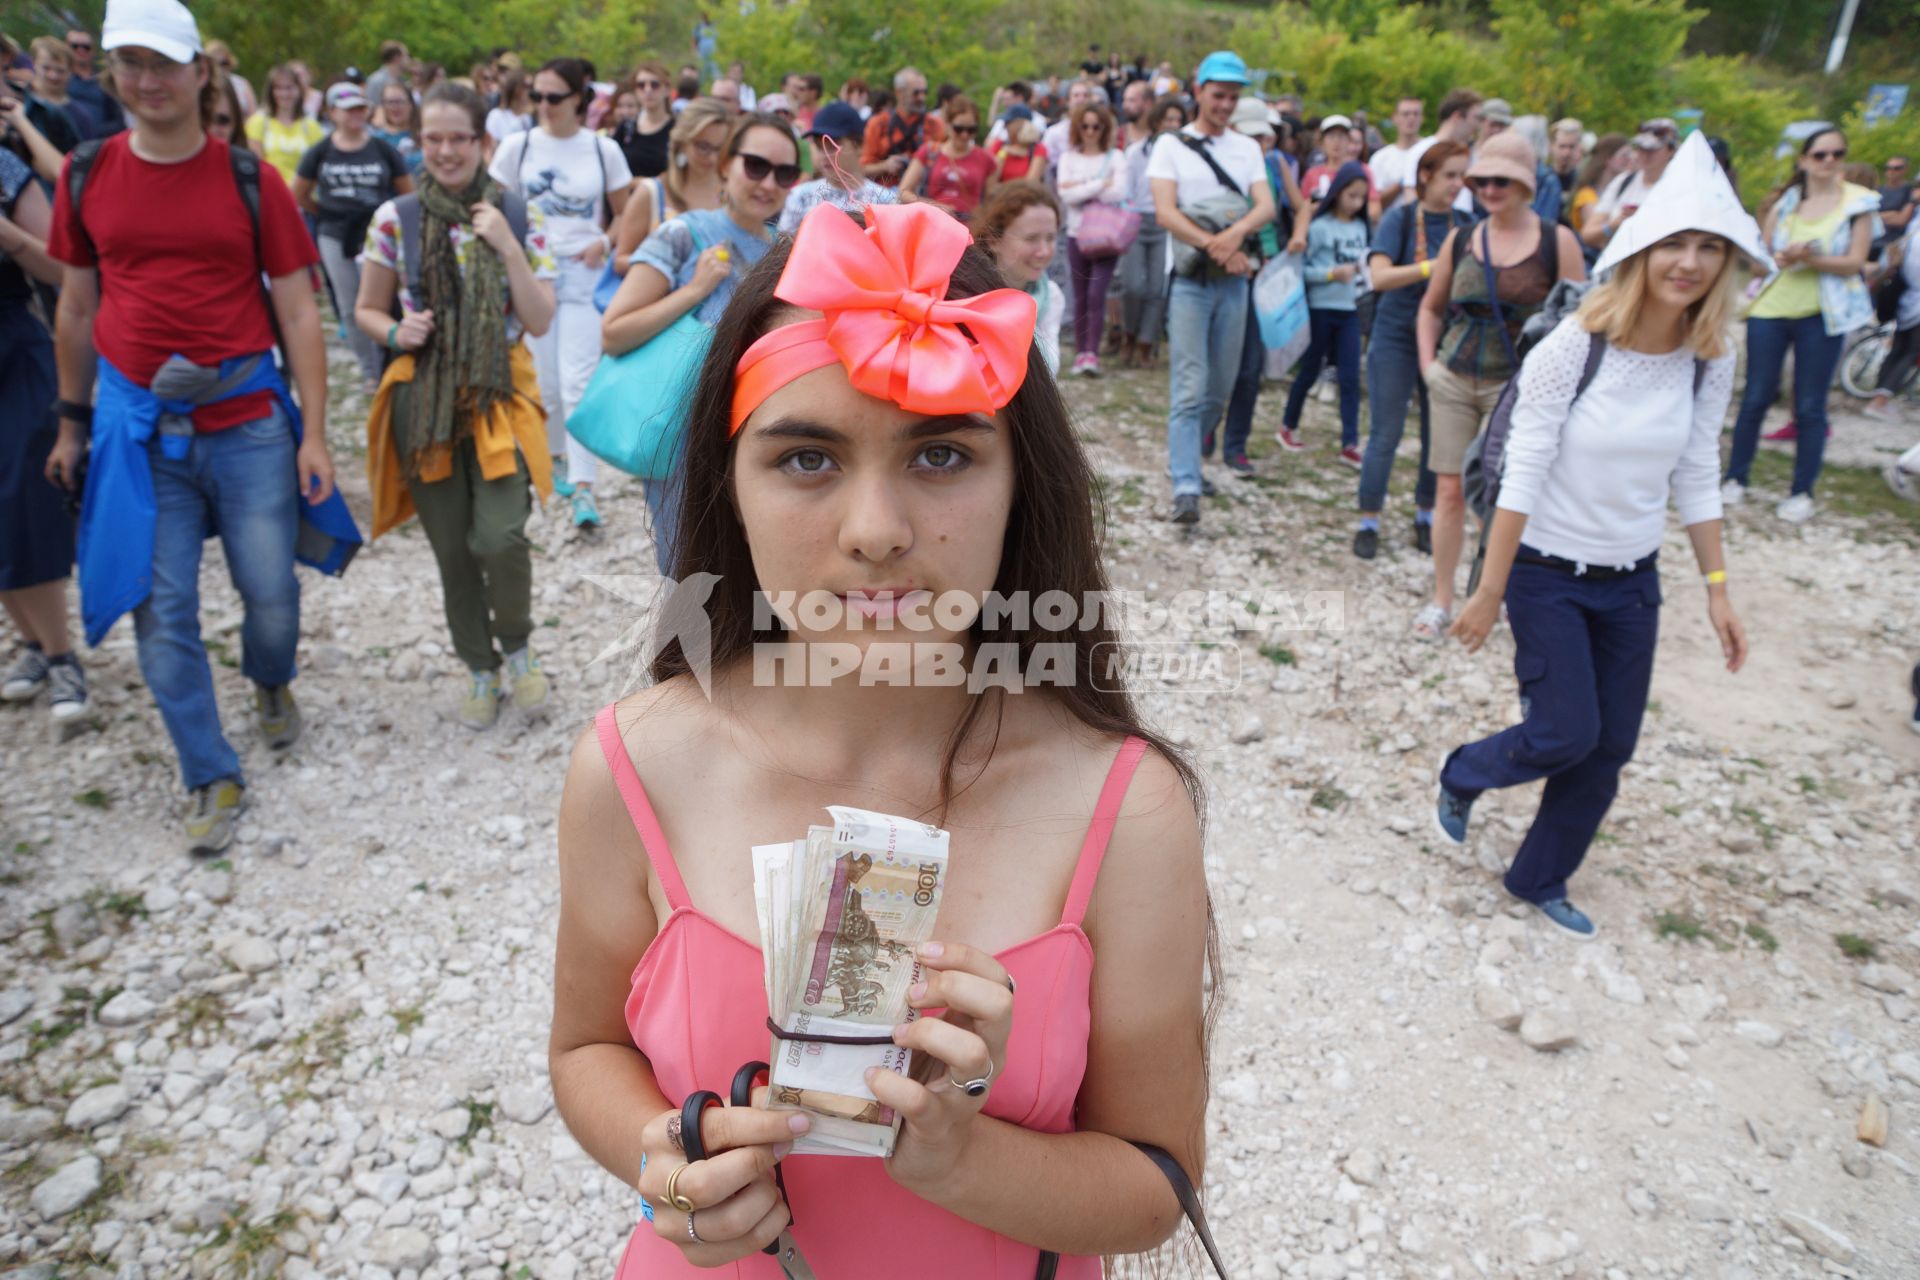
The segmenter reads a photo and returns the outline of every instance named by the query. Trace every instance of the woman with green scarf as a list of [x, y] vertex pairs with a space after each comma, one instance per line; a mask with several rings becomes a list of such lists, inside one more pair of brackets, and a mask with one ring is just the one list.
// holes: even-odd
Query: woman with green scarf
[[[525, 533], [531, 486], [544, 497], [552, 487], [537, 377], [522, 335], [543, 333], [553, 317], [555, 264], [538, 210], [501, 191], [483, 170], [485, 105], [473, 90], [445, 84], [429, 91], [421, 109], [420, 142], [425, 164], [417, 194], [388, 202], [375, 212], [364, 253], [355, 322], [392, 354], [368, 423], [368, 467], [374, 502], [374, 538], [417, 512], [438, 562], [452, 646], [470, 671], [470, 685], [457, 716], [477, 730], [494, 723], [503, 695], [501, 665], [517, 707], [533, 712], [547, 699], [548, 681], [528, 647], [532, 631], [530, 546]], [[416, 268], [406, 260], [417, 243], [420, 262]]]

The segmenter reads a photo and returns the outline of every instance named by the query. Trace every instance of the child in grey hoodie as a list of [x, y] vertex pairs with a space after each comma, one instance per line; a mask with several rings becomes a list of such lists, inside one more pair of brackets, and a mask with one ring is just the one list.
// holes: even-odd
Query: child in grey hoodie
[[1341, 460], [1357, 468], [1362, 464], [1358, 438], [1360, 392], [1361, 330], [1356, 308], [1360, 294], [1359, 277], [1372, 234], [1365, 214], [1370, 185], [1365, 167], [1349, 161], [1336, 172], [1324, 200], [1316, 208], [1308, 232], [1304, 267], [1310, 324], [1310, 343], [1297, 370], [1284, 412], [1279, 442], [1287, 449], [1301, 449], [1296, 433], [1306, 396], [1329, 357], [1336, 369], [1341, 421]]

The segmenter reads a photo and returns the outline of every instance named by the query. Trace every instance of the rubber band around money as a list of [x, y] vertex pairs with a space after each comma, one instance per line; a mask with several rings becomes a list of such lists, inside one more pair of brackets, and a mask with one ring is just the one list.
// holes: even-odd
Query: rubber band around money
[[774, 1036], [780, 1039], [800, 1042], [855, 1045], [885, 1045], [894, 1043], [892, 1035], [858, 1036], [806, 1033], [786, 1031], [769, 1016], [766, 1020], [766, 1026]]

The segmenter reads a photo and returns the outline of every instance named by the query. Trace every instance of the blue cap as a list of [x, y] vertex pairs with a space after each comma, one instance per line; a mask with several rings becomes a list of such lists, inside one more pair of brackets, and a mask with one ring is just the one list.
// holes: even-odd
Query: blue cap
[[1030, 120], [1034, 118], [1034, 113], [1030, 106], [1020, 103], [1014, 103], [1003, 112], [1002, 119], [1006, 121], [1021, 120]]
[[864, 123], [857, 109], [849, 103], [836, 99], [822, 105], [817, 109], [811, 126], [807, 132], [808, 136], [823, 136], [836, 139], [842, 139], [863, 133]]
[[1211, 53], [1200, 63], [1196, 77], [1196, 85], [1212, 82], [1223, 82], [1245, 85], [1251, 81], [1244, 59], [1235, 52], [1223, 50]]

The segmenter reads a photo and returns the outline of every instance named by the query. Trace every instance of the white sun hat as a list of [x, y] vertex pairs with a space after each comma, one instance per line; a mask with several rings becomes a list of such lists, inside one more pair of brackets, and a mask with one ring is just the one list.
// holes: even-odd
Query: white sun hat
[[1775, 269], [1757, 223], [1744, 209], [1701, 132], [1695, 131], [1686, 138], [1658, 181], [1633, 216], [1625, 221], [1601, 254], [1592, 272], [1596, 278], [1630, 257], [1681, 231], [1695, 230], [1722, 236], [1753, 261], [1764, 274]]

